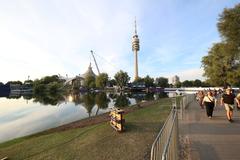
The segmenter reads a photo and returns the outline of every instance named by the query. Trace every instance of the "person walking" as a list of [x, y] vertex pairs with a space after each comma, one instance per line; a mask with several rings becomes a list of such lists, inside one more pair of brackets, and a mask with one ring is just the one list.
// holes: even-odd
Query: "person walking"
[[203, 106], [204, 92], [203, 91], [199, 91], [198, 94], [198, 100], [199, 104], [202, 109], [205, 108]]
[[240, 110], [240, 90], [239, 90], [237, 95], [236, 98], [237, 105], [237, 109]]
[[233, 114], [234, 104], [234, 100], [236, 100], [237, 104], [238, 103], [236, 99], [235, 99], [235, 95], [232, 93], [232, 89], [231, 88], [227, 88], [226, 91], [226, 93], [222, 95], [221, 101], [221, 105], [224, 105], [226, 112], [227, 118], [229, 122], [233, 122], [233, 118], [232, 120]]
[[212, 93], [214, 98], [215, 98], [214, 105], [214, 107], [216, 107], [218, 103], [217, 99], [218, 101], [219, 97], [218, 99], [218, 93], [216, 89], [214, 89]]
[[215, 104], [215, 98], [212, 93], [211, 90], [208, 90], [207, 93], [208, 94], [204, 96], [202, 103], [202, 105], [205, 105], [207, 116], [211, 119], [212, 117]]

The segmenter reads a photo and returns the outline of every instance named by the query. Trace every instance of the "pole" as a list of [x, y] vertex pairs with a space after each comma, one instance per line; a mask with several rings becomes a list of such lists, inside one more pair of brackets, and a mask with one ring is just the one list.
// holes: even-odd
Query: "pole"
[[97, 69], [98, 73], [99, 76], [100, 72], [95, 58], [92, 50], [90, 51], [92, 55]]

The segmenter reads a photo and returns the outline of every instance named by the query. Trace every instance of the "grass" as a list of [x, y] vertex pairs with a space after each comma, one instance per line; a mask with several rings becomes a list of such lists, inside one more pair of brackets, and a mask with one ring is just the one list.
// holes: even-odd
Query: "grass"
[[0, 144], [0, 158], [7, 156], [10, 160], [32, 159], [36, 160], [40, 159], [73, 160], [71, 159], [92, 160], [114, 160], [149, 159], [150, 155], [151, 146], [158, 132], [161, 128], [170, 110], [171, 102], [167, 97], [166, 99], [162, 99], [157, 103], [152, 105], [135, 111], [125, 115], [126, 125], [126, 131], [122, 133], [118, 133], [110, 127], [109, 123], [104, 122], [96, 125], [59, 132], [44, 135], [28, 136]]

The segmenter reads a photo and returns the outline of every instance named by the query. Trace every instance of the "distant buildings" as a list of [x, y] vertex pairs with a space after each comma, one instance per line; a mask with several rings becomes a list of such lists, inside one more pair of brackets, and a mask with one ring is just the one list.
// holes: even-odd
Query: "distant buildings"
[[172, 77], [172, 85], [174, 85], [174, 86], [178, 83], [180, 82], [180, 78], [176, 75]]
[[83, 86], [85, 78], [89, 76], [96, 77], [96, 75], [93, 71], [91, 66], [91, 62], [87, 70], [84, 74], [81, 74], [73, 78], [66, 79], [66, 82], [64, 83], [72, 85], [74, 87], [80, 88], [78, 87]]

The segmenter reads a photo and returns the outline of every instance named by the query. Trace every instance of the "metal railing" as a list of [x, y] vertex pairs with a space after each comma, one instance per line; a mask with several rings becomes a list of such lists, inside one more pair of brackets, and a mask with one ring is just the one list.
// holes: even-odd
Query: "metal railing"
[[193, 94], [190, 94], [183, 96], [182, 101], [182, 108], [184, 109], [195, 99], [195, 95]]
[[178, 158], [178, 139], [179, 141], [178, 132], [178, 112], [177, 108], [184, 108], [192, 102], [194, 96], [190, 95], [184, 95], [186, 96], [182, 96], [178, 104], [181, 106], [177, 106], [176, 99], [176, 97], [172, 98], [172, 102], [173, 102], [171, 111], [168, 117], [163, 126], [152, 145], [151, 152], [151, 160], [177, 160]]
[[195, 97], [195, 95], [193, 94], [190, 94], [182, 96], [182, 98], [179, 103], [178, 110], [179, 108], [178, 113], [178, 119], [183, 119], [185, 110], [189, 105], [190, 103], [194, 101]]

